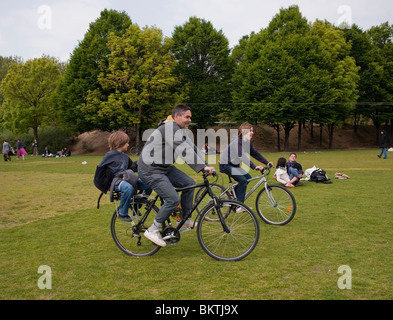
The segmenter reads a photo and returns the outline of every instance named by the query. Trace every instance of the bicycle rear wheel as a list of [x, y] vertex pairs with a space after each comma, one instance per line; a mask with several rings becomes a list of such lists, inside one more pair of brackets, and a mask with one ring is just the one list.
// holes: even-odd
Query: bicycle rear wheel
[[117, 210], [114, 212], [111, 222], [111, 233], [114, 241], [121, 251], [128, 255], [141, 257], [144, 256], [149, 256], [154, 254], [161, 248], [143, 236], [143, 234], [152, 223], [159, 209], [155, 205], [150, 209], [149, 201], [145, 198], [136, 198], [131, 202], [129, 211], [132, 218], [132, 222], [123, 222], [118, 216]]
[[254, 213], [244, 204], [235, 200], [222, 200], [220, 203], [220, 208], [222, 215], [229, 230], [229, 232], [224, 231], [221, 221], [220, 221], [216, 207], [211, 203], [205, 207], [198, 222], [197, 231], [198, 241], [205, 252], [214, 259], [225, 261], [237, 261], [243, 259], [251, 253], [258, 243], [260, 232], [258, 220]]
[[261, 219], [266, 223], [272, 225], [284, 225], [290, 222], [294, 218], [296, 211], [296, 202], [294, 197], [292, 193], [283, 186], [275, 185], [269, 185], [267, 191], [265, 187], [259, 192], [256, 198], [256, 204], [257, 212]]

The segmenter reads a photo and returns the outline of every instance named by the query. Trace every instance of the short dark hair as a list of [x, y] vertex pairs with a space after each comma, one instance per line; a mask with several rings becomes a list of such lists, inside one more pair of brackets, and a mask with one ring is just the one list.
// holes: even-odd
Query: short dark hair
[[179, 116], [183, 115], [186, 111], [190, 110], [191, 112], [191, 108], [188, 106], [184, 104], [180, 104], [176, 106], [175, 106], [172, 113], [172, 116], [174, 119], [175, 115], [179, 115]]

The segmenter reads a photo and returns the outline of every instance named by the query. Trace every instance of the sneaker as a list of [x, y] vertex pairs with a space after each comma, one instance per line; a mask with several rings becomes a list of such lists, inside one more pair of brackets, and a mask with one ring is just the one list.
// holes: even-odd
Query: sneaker
[[146, 230], [143, 235], [154, 243], [159, 246], [164, 247], [166, 246], [166, 242], [163, 240], [159, 230], [153, 231]]
[[[184, 222], [184, 223], [182, 227], [191, 228], [195, 227], [197, 226], [197, 222], [192, 221], [190, 218], [188, 219]], [[176, 226], [178, 226], [180, 222], [178, 222], [180, 221], [176, 222]]]
[[[240, 206], [236, 209], [236, 213], [246, 212], [247, 211], [243, 208], [245, 207], [240, 207]], [[250, 210], [252, 210], [252, 207], [249, 207]]]
[[236, 213], [246, 212], [245, 211], [245, 209], [243, 207], [239, 207], [236, 209]]
[[118, 215], [120, 219], [124, 222], [131, 222], [132, 220], [132, 219], [129, 215], [125, 215], [125, 216], [118, 214], [120, 215]]

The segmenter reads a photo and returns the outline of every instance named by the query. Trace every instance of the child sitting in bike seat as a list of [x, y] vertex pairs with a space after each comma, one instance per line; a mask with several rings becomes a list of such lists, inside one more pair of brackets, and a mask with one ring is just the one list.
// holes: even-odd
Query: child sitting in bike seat
[[114, 184], [114, 191], [121, 191], [121, 199], [118, 213], [121, 220], [128, 222], [130, 222], [131, 218], [128, 214], [128, 209], [130, 205], [131, 199], [136, 192], [136, 188], [144, 192], [149, 196], [152, 192], [151, 188], [140, 179], [135, 179], [135, 185], [125, 180], [125, 176], [121, 177], [117, 174], [123, 171], [130, 169], [134, 172], [138, 171], [137, 163], [132, 161], [129, 156], [125, 152], [127, 151], [129, 144], [129, 137], [124, 131], [116, 131], [111, 134], [108, 139], [108, 143], [110, 151], [106, 153], [104, 157], [98, 166], [99, 167], [107, 166], [111, 170], [114, 175], [114, 178], [112, 184]]

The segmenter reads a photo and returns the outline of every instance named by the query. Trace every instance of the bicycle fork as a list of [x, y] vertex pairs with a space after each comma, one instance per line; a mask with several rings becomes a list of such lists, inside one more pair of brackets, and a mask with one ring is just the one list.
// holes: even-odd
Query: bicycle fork
[[265, 187], [266, 193], [269, 200], [271, 204], [275, 209], [278, 205], [273, 196], [271, 192], [271, 190], [267, 184], [266, 182]]
[[227, 233], [230, 233], [230, 230], [227, 225], [221, 211], [220, 202], [220, 198], [216, 196], [213, 195], [213, 203], [216, 211], [217, 211], [222, 227], [223, 227], [223, 231]]

